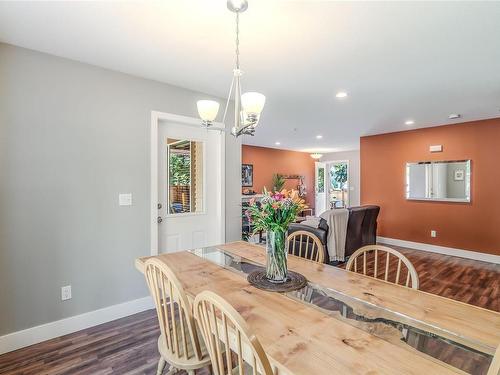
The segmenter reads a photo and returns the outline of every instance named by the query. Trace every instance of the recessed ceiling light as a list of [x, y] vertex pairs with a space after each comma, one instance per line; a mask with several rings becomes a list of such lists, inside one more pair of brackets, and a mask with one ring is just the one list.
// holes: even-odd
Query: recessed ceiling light
[[414, 120], [407, 120], [406, 122], [405, 120], [405, 125], [413, 125], [415, 123]]
[[282, 143], [278, 142], [275, 142], [275, 145], [280, 145]]
[[321, 139], [324, 137], [321, 135], [316, 135], [316, 139]]
[[336, 94], [336, 98], [346, 98], [348, 96], [347, 92], [341, 91]]
[[451, 114], [447, 117], [450, 119], [456, 119], [461, 118], [461, 115], [459, 114], [454, 113], [456, 114]]

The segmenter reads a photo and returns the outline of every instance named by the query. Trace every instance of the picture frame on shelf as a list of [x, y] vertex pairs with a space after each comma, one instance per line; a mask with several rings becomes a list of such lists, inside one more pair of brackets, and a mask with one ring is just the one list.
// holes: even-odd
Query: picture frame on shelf
[[252, 187], [253, 185], [253, 165], [251, 164], [242, 164], [242, 187]]

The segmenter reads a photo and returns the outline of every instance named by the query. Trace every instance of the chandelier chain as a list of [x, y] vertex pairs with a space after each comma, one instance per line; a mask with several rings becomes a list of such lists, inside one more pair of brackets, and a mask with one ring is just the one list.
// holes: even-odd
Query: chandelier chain
[[239, 51], [239, 13], [237, 10], [236, 15], [236, 47], [235, 51], [236, 55], [236, 62], [235, 60], [236, 65], [236, 69], [240, 70], [240, 65], [239, 56], [240, 52]]

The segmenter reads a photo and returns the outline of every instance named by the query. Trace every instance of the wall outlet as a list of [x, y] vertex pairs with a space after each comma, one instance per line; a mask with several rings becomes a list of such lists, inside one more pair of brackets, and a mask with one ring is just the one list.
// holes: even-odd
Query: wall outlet
[[72, 296], [71, 285], [67, 285], [69, 286], [65, 286], [61, 287], [61, 300], [68, 300], [72, 298]]
[[437, 231], [435, 230], [431, 230], [431, 233], [430, 233], [433, 238], [437, 237]]

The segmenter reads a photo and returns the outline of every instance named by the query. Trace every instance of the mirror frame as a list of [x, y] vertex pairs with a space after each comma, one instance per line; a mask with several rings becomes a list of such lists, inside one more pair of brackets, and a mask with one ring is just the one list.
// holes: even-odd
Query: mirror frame
[[[445, 160], [431, 161], [409, 162], [406, 163], [405, 172], [405, 196], [406, 200], [415, 201], [447, 202], [464, 203], [471, 203], [471, 180], [472, 178], [471, 159], [464, 159], [462, 160]], [[466, 163], [466, 173], [465, 178], [469, 177], [468, 183], [466, 179], [465, 193], [466, 197], [464, 198], [427, 198], [423, 197], [419, 198], [414, 197], [410, 197], [409, 184], [409, 170], [410, 166], [414, 165], [431, 164], [431, 165], [441, 163], [460, 163], [458, 162]]]

